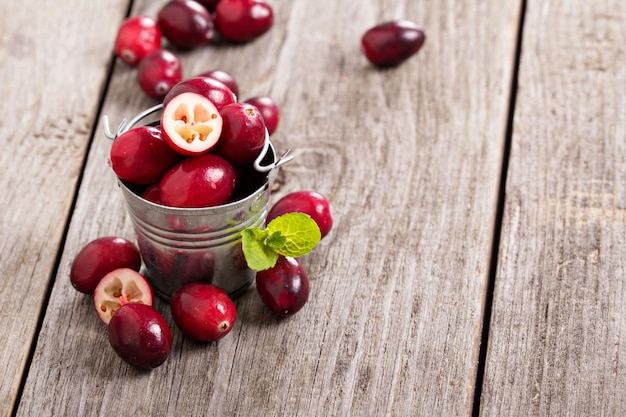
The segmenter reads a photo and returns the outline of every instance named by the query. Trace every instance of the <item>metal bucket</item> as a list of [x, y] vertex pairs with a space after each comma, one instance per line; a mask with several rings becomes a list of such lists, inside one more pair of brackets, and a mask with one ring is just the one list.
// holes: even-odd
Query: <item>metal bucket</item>
[[[240, 198], [226, 204], [207, 208], [179, 208], [163, 206], [149, 201], [139, 196], [140, 190], [134, 190], [132, 186], [120, 180], [119, 184], [124, 196], [128, 213], [133, 224], [147, 277], [159, 297], [168, 300], [178, 288], [193, 282], [205, 282], [219, 286], [233, 298], [240, 296], [251, 284], [255, 277], [255, 272], [248, 268], [241, 247], [241, 231], [249, 227], [261, 227], [265, 221], [268, 212], [271, 187], [276, 177], [280, 165], [290, 159], [283, 156], [277, 159], [275, 151], [267, 135], [266, 145], [254, 165], [254, 172], [257, 176], [256, 181]], [[131, 128], [139, 120], [159, 108], [155, 108], [138, 115], [131, 123], [121, 125], [116, 136]]]

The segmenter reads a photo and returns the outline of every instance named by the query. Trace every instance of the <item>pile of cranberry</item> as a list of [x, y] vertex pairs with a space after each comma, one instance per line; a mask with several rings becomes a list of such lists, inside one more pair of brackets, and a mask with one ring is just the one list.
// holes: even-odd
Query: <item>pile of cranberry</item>
[[[109, 162], [116, 175], [143, 198], [158, 205], [187, 208], [217, 206], [246, 196], [250, 189], [242, 186], [279, 120], [279, 108], [270, 97], [255, 97], [242, 102], [238, 101], [239, 88], [234, 77], [225, 71], [213, 70], [183, 81], [181, 64], [175, 53], [163, 47], [163, 38], [178, 49], [192, 49], [221, 39], [234, 43], [248, 42], [267, 32], [273, 24], [273, 10], [265, 0], [170, 0], [160, 10], [156, 18], [141, 15], [128, 18], [120, 25], [114, 48], [115, 55], [126, 64], [138, 67], [138, 82], [148, 96], [163, 102], [160, 124], [134, 127], [118, 135], [110, 149]], [[130, 241], [121, 237], [107, 236], [92, 240], [80, 250], [72, 264], [69, 280], [77, 291], [91, 295], [96, 313], [107, 326], [109, 340], [115, 352], [128, 363], [146, 369], [158, 367], [166, 360], [172, 350], [172, 335], [167, 322], [154, 306], [154, 295], [150, 282], [141, 274], [142, 260], [138, 248]], [[202, 282], [195, 282], [178, 289], [168, 301], [174, 323], [185, 336], [204, 342], [218, 341], [230, 332], [236, 319], [236, 307], [226, 292], [217, 286]], [[309, 296], [309, 280], [298, 259], [280, 255], [274, 267], [256, 273], [256, 288], [262, 302], [277, 316], [285, 317], [295, 314], [305, 305]], [[361, 40], [362, 53], [377, 67], [397, 66], [420, 49], [425, 39], [424, 32], [416, 24], [403, 20], [378, 25], [366, 31]], [[300, 212], [308, 215], [317, 223], [322, 238], [328, 234], [333, 223], [330, 201], [315, 191], [297, 191], [283, 196], [269, 211], [266, 223], [286, 213]]]

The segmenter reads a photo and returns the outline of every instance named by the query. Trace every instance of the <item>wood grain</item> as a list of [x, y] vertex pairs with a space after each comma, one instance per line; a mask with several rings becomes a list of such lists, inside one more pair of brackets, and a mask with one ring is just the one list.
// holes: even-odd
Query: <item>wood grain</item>
[[0, 277], [0, 407], [0, 416], [10, 415], [42, 308], [45, 302], [57, 255], [99, 105], [99, 97], [105, 85], [110, 54], [101, 52], [110, 50], [116, 25], [123, 15], [125, 4], [119, 1], [89, 3], [67, 0], [44, 5], [40, 2], [1, 2], [0, 7], [0, 90], [1, 103], [0, 136], [2, 142], [0, 188]]
[[555, 415], [614, 416], [626, 414], [625, 386], [626, 328], [625, 278], [626, 194], [624, 188], [626, 173], [626, 65], [626, 3], [616, 0], [593, 2], [564, 0], [541, 2], [528, 2], [510, 166], [506, 190], [506, 202], [482, 403], [481, 415], [540, 416]]
[[[286, 321], [271, 317], [252, 288], [237, 301], [238, 319], [232, 334], [218, 343], [203, 345], [184, 338], [172, 324], [175, 347], [165, 365], [147, 374], [124, 364], [108, 346], [105, 329], [93, 313], [90, 299], [74, 292], [67, 280], [70, 261], [84, 243], [104, 234], [133, 236], [120, 193], [106, 162], [109, 144], [98, 130], [90, 153], [64, 251], [17, 415], [94, 416], [121, 410], [133, 416], [274, 416], [467, 415], [471, 413], [485, 289], [489, 262], [519, 12], [519, 1], [485, 1], [471, 7], [468, 2], [385, 1], [355, 2], [273, 0], [277, 20], [269, 33], [251, 44], [203, 48], [181, 54], [187, 76], [218, 67], [230, 71], [240, 81], [241, 97], [268, 94], [282, 106], [281, 123], [273, 139], [280, 151], [291, 147], [296, 159], [282, 170], [284, 184], [274, 198], [292, 190], [313, 189], [328, 195], [334, 205], [335, 221], [333, 230], [317, 249], [303, 260], [311, 278], [312, 296], [306, 308]], [[380, 71], [369, 66], [358, 49], [362, 33], [377, 22], [400, 18], [412, 19], [427, 28], [427, 44], [419, 54], [394, 70]], [[116, 123], [153, 104], [137, 87], [133, 70], [118, 64], [102, 111]], [[162, 2], [136, 1], [133, 13], [154, 14]], [[159, 302], [156, 307], [172, 322], [166, 303]]]

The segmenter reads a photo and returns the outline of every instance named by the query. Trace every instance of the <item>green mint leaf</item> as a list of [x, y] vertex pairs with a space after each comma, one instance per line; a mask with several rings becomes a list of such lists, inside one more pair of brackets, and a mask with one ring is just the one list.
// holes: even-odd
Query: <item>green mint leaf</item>
[[[293, 257], [299, 257], [310, 253], [314, 247], [318, 244], [321, 238], [321, 233], [319, 228], [313, 219], [306, 214], [294, 212], [285, 214], [274, 219], [267, 225], [266, 232], [272, 239], [272, 247], [274, 251], [281, 255]], [[278, 239], [277, 233], [284, 239]]]
[[260, 271], [268, 269], [274, 266], [278, 258], [278, 253], [267, 244], [268, 237], [268, 233], [264, 230], [256, 228], [250, 228], [242, 230], [242, 248], [248, 267], [253, 270]]
[[268, 246], [275, 250], [282, 247], [286, 244], [287, 240], [287, 238], [279, 231], [274, 231], [272, 234], [267, 237], [266, 242]]

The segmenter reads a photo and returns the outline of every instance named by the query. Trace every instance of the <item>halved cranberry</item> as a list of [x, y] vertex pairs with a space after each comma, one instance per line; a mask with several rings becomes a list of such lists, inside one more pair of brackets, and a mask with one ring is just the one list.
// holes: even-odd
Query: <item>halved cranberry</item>
[[151, 97], [158, 100], [162, 100], [172, 87], [180, 82], [183, 76], [182, 66], [178, 57], [170, 51], [165, 49], [159, 49], [152, 52], [142, 59], [138, 67], [138, 81], [143, 91]]
[[279, 107], [273, 99], [269, 97], [265, 96], [260, 96], [247, 99], [245, 102], [253, 105], [260, 111], [264, 121], [269, 134], [272, 135], [275, 131], [279, 123], [280, 113]]
[[361, 42], [362, 50], [367, 59], [373, 64], [380, 67], [388, 67], [397, 65], [404, 61], [419, 51], [424, 43], [426, 38], [423, 29], [416, 24], [406, 20], [400, 20], [383, 23], [375, 26], [367, 31], [363, 36]]
[[237, 98], [239, 95], [239, 87], [237, 82], [233, 75], [227, 72], [222, 70], [216, 69], [217, 70], [212, 70], [199, 75], [200, 76], [209, 77], [216, 80], [221, 82], [227, 86], [235, 95]]
[[166, 104], [162, 112], [160, 125], [165, 142], [178, 153], [189, 156], [199, 155], [208, 151], [218, 142], [222, 129], [223, 120], [216, 107], [211, 100], [197, 93], [188, 92], [177, 95]]
[[165, 107], [172, 99], [178, 95], [190, 92], [202, 95], [211, 101], [219, 111], [225, 106], [237, 102], [237, 97], [225, 84], [211, 77], [197, 76], [182, 81], [174, 86], [162, 100]]
[[120, 179], [131, 183], [144, 185], [159, 182], [168, 170], [182, 158], [180, 154], [174, 151], [163, 139], [161, 129], [149, 126], [140, 126], [131, 129], [117, 137], [111, 146], [109, 159], [112, 169]]
[[187, 158], [172, 168], [164, 177], [160, 183], [161, 199], [164, 205], [176, 207], [209, 207], [219, 205], [227, 202], [235, 187], [235, 170], [225, 159], [212, 153], [206, 153], [199, 156]]
[[273, 11], [271, 6], [264, 0], [220, 0], [215, 9], [215, 25], [222, 36], [226, 39], [233, 42], [245, 42], [250, 41], [260, 36], [269, 30], [273, 23]]
[[136, 66], [146, 55], [160, 48], [162, 40], [162, 33], [160, 28], [155, 19], [148, 16], [138, 15], [126, 19], [120, 26], [114, 44], [114, 53], [125, 63], [132, 66]]
[[214, 25], [211, 17], [208, 11], [199, 3], [193, 0], [171, 0], [162, 7], [158, 13], [157, 17], [158, 23], [162, 30], [163, 34], [172, 44], [181, 48], [189, 49], [206, 44], [212, 39], [214, 32]]
[[95, 310], [101, 320], [108, 325], [111, 318], [121, 306], [130, 303], [139, 303], [152, 306], [154, 299], [153, 290], [146, 278], [135, 270], [127, 268], [120, 268], [110, 272], [103, 277], [95, 288], [93, 295]]
[[221, 111], [223, 122], [222, 133], [214, 152], [222, 156], [236, 168], [245, 166], [252, 163], [262, 150], [266, 136], [266, 131], [262, 116], [259, 110], [251, 104], [245, 103], [234, 103], [225, 107]]

